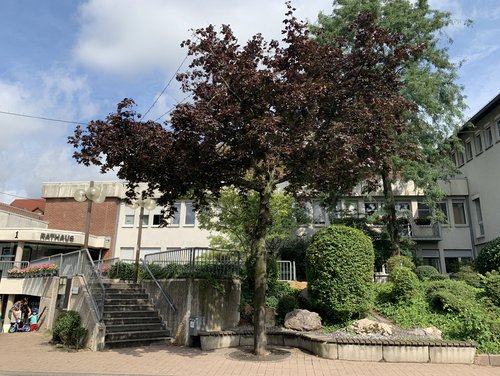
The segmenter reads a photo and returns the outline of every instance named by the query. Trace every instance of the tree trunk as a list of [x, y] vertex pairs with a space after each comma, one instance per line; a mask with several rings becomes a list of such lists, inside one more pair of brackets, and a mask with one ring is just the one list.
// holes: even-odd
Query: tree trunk
[[266, 294], [266, 262], [267, 256], [265, 239], [267, 234], [267, 230], [270, 223], [270, 202], [272, 191], [271, 183], [261, 192], [259, 192], [259, 214], [254, 234], [254, 241], [255, 247], [254, 251], [256, 256], [255, 265], [255, 280], [254, 303], [254, 351], [255, 355], [262, 356], [267, 354], [267, 339], [265, 331], [266, 307], [265, 308]]
[[392, 189], [392, 180], [389, 176], [388, 171], [383, 171], [382, 174], [383, 189], [385, 204], [385, 211], [387, 214], [387, 231], [388, 229], [391, 245], [391, 256], [400, 256], [400, 238], [398, 226], [396, 210], [394, 196]]

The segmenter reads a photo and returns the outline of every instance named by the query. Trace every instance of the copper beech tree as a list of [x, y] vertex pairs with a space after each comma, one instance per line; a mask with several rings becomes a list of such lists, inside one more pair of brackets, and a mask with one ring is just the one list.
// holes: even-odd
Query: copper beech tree
[[266, 280], [266, 235], [270, 225], [270, 198], [278, 183], [288, 182], [287, 189], [293, 193], [349, 190], [374, 168], [382, 168], [386, 162], [384, 156], [402, 144], [392, 142], [405, 125], [400, 115], [411, 107], [400, 94], [399, 66], [418, 52], [419, 47], [400, 44], [398, 36], [388, 34], [375, 26], [373, 16], [367, 13], [360, 15], [346, 30], [355, 40], [354, 45], [339, 38], [336, 44], [320, 45], [309, 38], [306, 24], [296, 19], [289, 5], [281, 42], [274, 41], [266, 42], [259, 33], [241, 47], [229, 26], [223, 26], [219, 32], [212, 25], [195, 31], [196, 39], [182, 42], [193, 59], [188, 70], [177, 77], [184, 91], [192, 94], [192, 102], [178, 104], [172, 112], [170, 121], [164, 124], [144, 120], [133, 110], [134, 102], [127, 98], [104, 120], [91, 121], [85, 129], [78, 128], [69, 141], [76, 148], [75, 159], [86, 165], [98, 165], [103, 172], [114, 169], [120, 179], [128, 180], [129, 196], [134, 197], [134, 190], [139, 182], [147, 182], [151, 193], [157, 189], [160, 193], [159, 203], [169, 208], [178, 196], [191, 197], [199, 207], [207, 204], [207, 195], [216, 196], [225, 187], [231, 186], [242, 192], [254, 191], [258, 196], [258, 218], [248, 226], [252, 241], [251, 251], [255, 257], [254, 334], [256, 355], [266, 355], [265, 314]]

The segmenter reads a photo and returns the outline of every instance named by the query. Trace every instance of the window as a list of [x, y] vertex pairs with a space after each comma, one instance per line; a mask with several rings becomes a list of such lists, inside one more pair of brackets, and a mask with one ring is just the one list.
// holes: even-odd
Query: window
[[364, 204], [365, 212], [365, 216], [370, 216], [374, 214], [375, 212], [379, 210], [379, 204], [374, 202], [369, 202]]
[[185, 225], [194, 225], [195, 223], [195, 212], [192, 203], [186, 203], [186, 208], [185, 221]]
[[460, 259], [457, 257], [445, 257], [445, 262], [446, 272], [449, 273], [455, 273], [459, 271], [460, 265]]
[[463, 151], [459, 150], [461, 151], [457, 151], [457, 162], [458, 166], [462, 166], [465, 162], [464, 158], [464, 154]]
[[411, 207], [409, 202], [396, 202], [395, 205], [395, 207], [397, 214], [398, 217], [408, 217], [411, 213]]
[[125, 215], [124, 225], [127, 226], [133, 226], [134, 224], [135, 215], [133, 214], [129, 214], [131, 215]]
[[480, 236], [484, 236], [485, 233], [484, 230], [483, 218], [481, 208], [480, 200], [481, 199], [477, 198], [473, 200], [473, 201], [476, 213], [477, 227], [479, 237]]
[[454, 221], [455, 225], [466, 225], [465, 208], [465, 204], [463, 201], [457, 202], [459, 201], [454, 201], [452, 204], [453, 213]]
[[449, 224], [449, 219], [447, 207], [447, 203], [445, 202], [440, 202], [437, 204], [437, 208], [441, 211], [445, 218], [447, 224], [448, 222]]
[[440, 272], [441, 272], [440, 261], [439, 257], [424, 257], [422, 260], [422, 264], [424, 265], [428, 265], [432, 266]]
[[493, 144], [493, 135], [492, 131], [491, 126], [489, 126], [485, 128], [485, 147], [486, 149], [492, 146]]
[[456, 153], [454, 151], [450, 153], [452, 154], [451, 155], [450, 157], [454, 165], [455, 164], [456, 166], [460, 166], [459, 165]]
[[428, 205], [424, 203], [418, 203], [417, 212], [417, 218], [426, 219], [431, 217], [431, 213], [430, 209]]
[[497, 133], [497, 141], [500, 141], [500, 119], [499, 120], [498, 119], [496, 123]]
[[465, 141], [465, 152], [466, 160], [469, 161], [473, 158], [472, 147], [471, 140], [469, 139]]
[[161, 223], [163, 219], [163, 215], [161, 214], [157, 214], [153, 215], [153, 221], [152, 225], [155, 226], [160, 226]]
[[475, 136], [475, 147], [476, 155], [477, 155], [483, 152], [483, 148], [482, 141], [481, 133], [477, 133]]
[[322, 225], [326, 224], [325, 213], [323, 209], [318, 202], [313, 202], [313, 223], [316, 225]]
[[148, 226], [149, 224], [149, 215], [143, 215], [142, 221], [142, 225], [144, 226]]
[[173, 225], [179, 225], [180, 223], [180, 205], [181, 204], [177, 203], [173, 205], [176, 209], [176, 211], [174, 213], [172, 218], [170, 218], [170, 224]]

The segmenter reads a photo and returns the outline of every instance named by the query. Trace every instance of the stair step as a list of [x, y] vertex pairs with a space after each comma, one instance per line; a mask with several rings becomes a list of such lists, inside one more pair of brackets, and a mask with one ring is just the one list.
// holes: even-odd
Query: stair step
[[129, 311], [155, 311], [153, 305], [151, 304], [105, 304], [104, 307], [104, 312]]
[[128, 305], [126, 306], [143, 305], [151, 305], [151, 303], [149, 299], [148, 298], [144, 299], [124, 298], [115, 299], [106, 297], [104, 302], [105, 306]]
[[105, 320], [109, 318], [109, 319], [134, 318], [145, 318], [158, 317], [158, 315], [157, 311], [151, 310], [143, 310], [127, 311], [123, 310], [119, 311], [109, 311], [105, 310], [103, 316]]
[[155, 323], [160, 324], [162, 323], [161, 319], [157, 315], [149, 317], [129, 317], [117, 318], [113, 317], [109, 318], [104, 318], [104, 323], [107, 329], [109, 326], [128, 325], [140, 324], [144, 323], [151, 324]]
[[143, 292], [141, 293], [113, 293], [109, 293], [109, 291], [106, 291], [106, 299], [149, 299], [149, 295], [148, 294]]
[[153, 323], [147, 322], [142, 322], [142, 323], [119, 325], [106, 325], [106, 334], [113, 333], [138, 332], [149, 331], [160, 331], [164, 330], [163, 324], [160, 322]]
[[121, 340], [135, 340], [152, 339], [162, 337], [170, 337], [170, 332], [164, 328], [159, 330], [147, 330], [135, 331], [117, 332], [107, 333], [105, 337], [105, 343], [110, 342]]
[[113, 283], [104, 282], [103, 284], [106, 289], [110, 288], [111, 289], [121, 289], [125, 290], [130, 289], [140, 289], [142, 288], [140, 284], [136, 283], [121, 282]]
[[142, 288], [129, 288], [125, 289], [115, 288], [109, 288], [105, 287], [106, 293], [107, 295], [112, 294], [126, 295], [135, 294], [146, 294], [144, 289]]

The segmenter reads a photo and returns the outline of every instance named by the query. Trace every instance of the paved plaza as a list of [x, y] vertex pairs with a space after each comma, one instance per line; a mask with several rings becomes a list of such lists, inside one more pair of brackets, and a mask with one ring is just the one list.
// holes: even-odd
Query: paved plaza
[[324, 375], [355, 376], [425, 376], [429, 375], [444, 376], [500, 376], [500, 368], [470, 365], [410, 364], [355, 362], [323, 359], [311, 355], [297, 349], [288, 349], [292, 355], [279, 361], [263, 362], [236, 360], [232, 354], [238, 349], [223, 349], [205, 352], [197, 348], [188, 348], [173, 346], [152, 346], [146, 347], [108, 350], [101, 352], [93, 352], [86, 350], [69, 352], [56, 348], [48, 343], [50, 336], [44, 333], [24, 333], [0, 334], [0, 375], [64, 375], [68, 374], [93, 375], [125, 375], [216, 376], [234, 375], [239, 376], [255, 375], [266, 376], [320, 376]]

